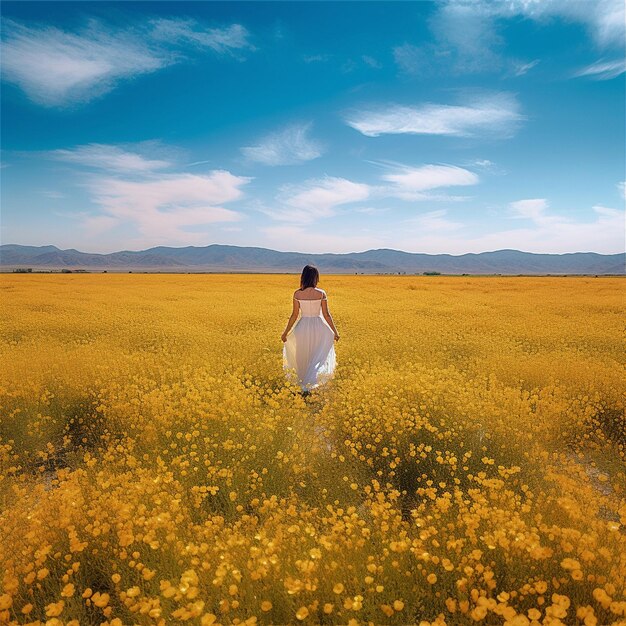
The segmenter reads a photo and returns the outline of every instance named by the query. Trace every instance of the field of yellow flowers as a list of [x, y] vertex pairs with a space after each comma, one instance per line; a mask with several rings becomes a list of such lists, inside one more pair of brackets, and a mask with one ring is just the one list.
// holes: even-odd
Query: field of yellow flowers
[[322, 276], [339, 334], [336, 377], [325, 387], [305, 399], [283, 379], [281, 339], [299, 277], [286, 275], [71, 275], [1, 276], [0, 495], [0, 623], [64, 625], [371, 624], [413, 625], [626, 625], [626, 450], [623, 283], [619, 278], [539, 277]]

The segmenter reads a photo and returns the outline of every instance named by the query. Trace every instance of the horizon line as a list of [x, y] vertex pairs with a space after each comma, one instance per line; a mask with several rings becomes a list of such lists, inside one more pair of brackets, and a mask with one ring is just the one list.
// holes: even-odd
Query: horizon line
[[557, 253], [553, 252], [531, 252], [513, 248], [500, 248], [492, 250], [486, 250], [479, 252], [469, 252], [454, 254], [444, 252], [440, 253], [412, 252], [395, 248], [371, 248], [364, 250], [345, 252], [303, 252], [295, 250], [278, 250], [261, 246], [245, 246], [233, 244], [223, 244], [215, 243], [203, 245], [172, 246], [163, 244], [135, 250], [125, 249], [108, 252], [87, 252], [74, 248], [61, 248], [54, 244], [45, 244], [39, 245], [11, 243], [1, 243], [0, 249], [6, 246], [13, 246], [37, 248], [53, 247], [62, 252], [74, 251], [83, 254], [105, 256], [127, 252], [132, 253], [139, 253], [161, 248], [168, 248], [177, 250], [186, 249], [199, 249], [217, 246], [244, 249], [256, 249], [285, 254], [317, 255], [315, 256], [330, 255], [341, 256], [355, 254], [363, 254], [368, 252], [389, 251], [412, 255], [439, 256], [445, 256], [458, 257], [462, 256], [486, 254], [498, 252], [518, 252], [523, 254], [561, 256], [576, 254], [593, 254], [601, 256], [607, 256], [626, 255], [626, 252], [604, 253], [589, 251], [578, 251]]

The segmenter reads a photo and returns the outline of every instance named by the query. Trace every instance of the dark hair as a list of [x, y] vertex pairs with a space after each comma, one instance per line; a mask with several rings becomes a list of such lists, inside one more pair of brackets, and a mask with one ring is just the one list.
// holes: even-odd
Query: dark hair
[[299, 288], [304, 289], [310, 287], [316, 287], [319, 280], [319, 272], [317, 268], [313, 265], [307, 264], [302, 271], [300, 283], [301, 287]]

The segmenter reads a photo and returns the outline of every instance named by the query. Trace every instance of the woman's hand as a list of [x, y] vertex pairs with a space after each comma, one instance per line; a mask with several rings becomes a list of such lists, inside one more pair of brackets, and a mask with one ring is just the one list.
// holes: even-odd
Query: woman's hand
[[338, 341], [340, 338], [339, 334], [337, 333], [335, 333], [334, 337], [335, 341]]
[[287, 340], [287, 333], [285, 332], [282, 333], [281, 338], [282, 342], [286, 342]]

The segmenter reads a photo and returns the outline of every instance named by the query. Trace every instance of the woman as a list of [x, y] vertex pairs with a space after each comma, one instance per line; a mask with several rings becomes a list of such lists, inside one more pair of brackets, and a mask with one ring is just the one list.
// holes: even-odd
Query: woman
[[[312, 265], [306, 265], [302, 271], [299, 289], [294, 292], [292, 312], [281, 338], [283, 342], [283, 366], [289, 378], [294, 379], [294, 375], [301, 387], [303, 395], [307, 395], [314, 388], [327, 381], [334, 374], [336, 359], [334, 341], [339, 340], [339, 336], [328, 308], [327, 292], [317, 288], [319, 277], [318, 269]], [[300, 312], [301, 316], [291, 334], [290, 330], [296, 321]]]

